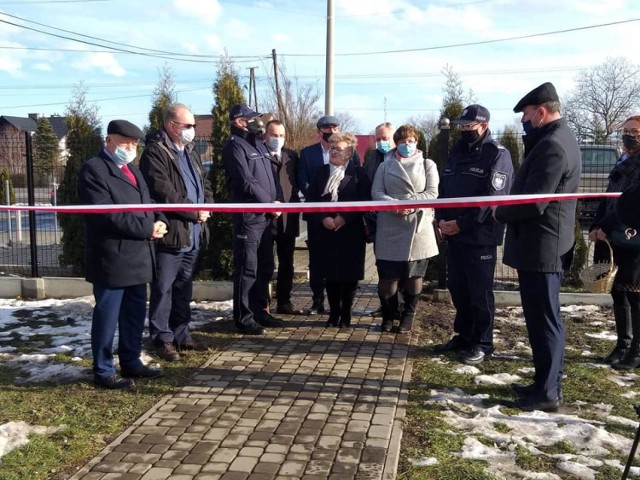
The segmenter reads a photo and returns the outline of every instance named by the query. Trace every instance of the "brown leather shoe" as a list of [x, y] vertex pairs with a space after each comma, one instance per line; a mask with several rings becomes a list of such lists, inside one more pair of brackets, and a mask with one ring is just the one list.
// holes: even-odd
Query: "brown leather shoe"
[[303, 310], [295, 307], [292, 303], [287, 303], [289, 304], [282, 305], [278, 305], [277, 308], [277, 313], [279, 314], [294, 315], [300, 315], [305, 314]]
[[207, 347], [200, 343], [195, 341], [193, 338], [189, 337], [188, 339], [181, 343], [177, 344], [177, 351], [203, 351], [207, 350]]
[[161, 359], [168, 361], [176, 361], [180, 359], [180, 356], [177, 351], [173, 343], [165, 343], [156, 347], [156, 355]]

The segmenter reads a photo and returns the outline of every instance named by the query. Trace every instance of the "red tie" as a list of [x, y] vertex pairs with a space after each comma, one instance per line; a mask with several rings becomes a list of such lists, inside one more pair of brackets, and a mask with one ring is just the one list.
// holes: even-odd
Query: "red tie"
[[137, 186], [137, 182], [135, 177], [127, 165], [123, 165], [122, 168], [122, 172], [124, 173], [134, 186]]

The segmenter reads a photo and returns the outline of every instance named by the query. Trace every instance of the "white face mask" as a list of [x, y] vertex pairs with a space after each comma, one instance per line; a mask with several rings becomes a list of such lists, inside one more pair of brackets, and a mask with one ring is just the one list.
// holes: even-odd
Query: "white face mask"
[[181, 130], [180, 137], [181, 142], [186, 145], [187, 144], [191, 142], [195, 137], [195, 129], [192, 127], [189, 128]]
[[280, 152], [284, 144], [285, 139], [281, 137], [268, 137], [266, 141], [268, 147], [269, 147], [270, 151], [276, 152]]
[[115, 160], [117, 165], [125, 165], [131, 163], [135, 159], [137, 154], [136, 150], [131, 151], [126, 149], [119, 146], [116, 146], [114, 153]]

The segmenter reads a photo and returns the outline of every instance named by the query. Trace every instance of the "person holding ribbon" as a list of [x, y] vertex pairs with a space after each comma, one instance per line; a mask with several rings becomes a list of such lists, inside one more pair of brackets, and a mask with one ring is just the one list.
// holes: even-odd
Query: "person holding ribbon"
[[[152, 281], [155, 269], [155, 240], [161, 239], [167, 232], [168, 220], [162, 212], [140, 211], [110, 212], [85, 214], [85, 275], [88, 282], [92, 283], [95, 300], [91, 331], [91, 343], [93, 358], [93, 381], [96, 386], [109, 389], [129, 389], [134, 387], [133, 378], [156, 378], [162, 374], [162, 370], [145, 366], [140, 359], [144, 326], [146, 314], [147, 284]], [[131, 162], [136, 158], [138, 142], [145, 138], [140, 128], [125, 120], [113, 120], [108, 125], [105, 146], [98, 156], [88, 160], [83, 164], [78, 177], [78, 190], [80, 201], [85, 204], [107, 207], [120, 204], [154, 204], [142, 174]], [[117, 327], [119, 331], [118, 354], [122, 379], [116, 376], [113, 358], [113, 345]]]
[[[374, 248], [379, 279], [378, 289], [382, 310], [382, 331], [391, 332], [394, 318], [397, 311], [397, 293], [399, 281], [403, 283], [404, 308], [401, 315], [399, 332], [411, 332], [429, 258], [439, 253], [433, 226], [434, 213], [432, 208], [402, 208], [394, 211], [379, 211], [377, 218], [377, 229]], [[389, 157], [379, 167], [372, 184], [372, 199], [386, 201], [435, 199], [438, 195], [439, 177], [436, 164], [423, 156], [423, 152], [417, 149], [419, 134], [412, 125], [403, 125], [397, 129], [392, 137], [397, 147], [388, 153]]]
[[[618, 370], [629, 370], [640, 366], [640, 237], [636, 238], [637, 232], [631, 235], [631, 231], [620, 219], [616, 213], [618, 198], [603, 198], [600, 203], [590, 229], [589, 240], [609, 240], [613, 249], [614, 261], [618, 268], [611, 292], [617, 339], [616, 347], [603, 361]], [[621, 192], [630, 186], [640, 184], [640, 114], [628, 118], [622, 126], [623, 154], [610, 173], [607, 192]]]
[[[313, 254], [317, 260], [318, 273], [324, 278], [330, 312], [326, 327], [338, 326], [345, 328], [351, 326], [351, 311], [359, 280], [364, 278], [365, 252], [365, 232], [363, 212], [337, 212], [329, 210], [309, 214], [309, 221], [317, 235], [317, 241], [312, 244]], [[371, 184], [364, 168], [350, 161], [358, 141], [354, 134], [345, 132], [335, 132], [328, 138], [330, 160], [328, 165], [321, 166], [312, 179], [307, 191], [306, 202], [331, 202], [364, 201], [370, 200]]]

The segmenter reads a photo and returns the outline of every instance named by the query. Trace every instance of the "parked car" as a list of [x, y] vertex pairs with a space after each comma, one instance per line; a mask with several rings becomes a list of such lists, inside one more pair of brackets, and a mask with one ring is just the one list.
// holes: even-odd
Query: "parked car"
[[[579, 192], [584, 193], [596, 193], [605, 192], [608, 184], [608, 175], [621, 155], [621, 151], [615, 146], [609, 145], [581, 144], [580, 147], [582, 162], [582, 173]], [[583, 200], [578, 203], [579, 213], [581, 218], [594, 218], [600, 199]]]

